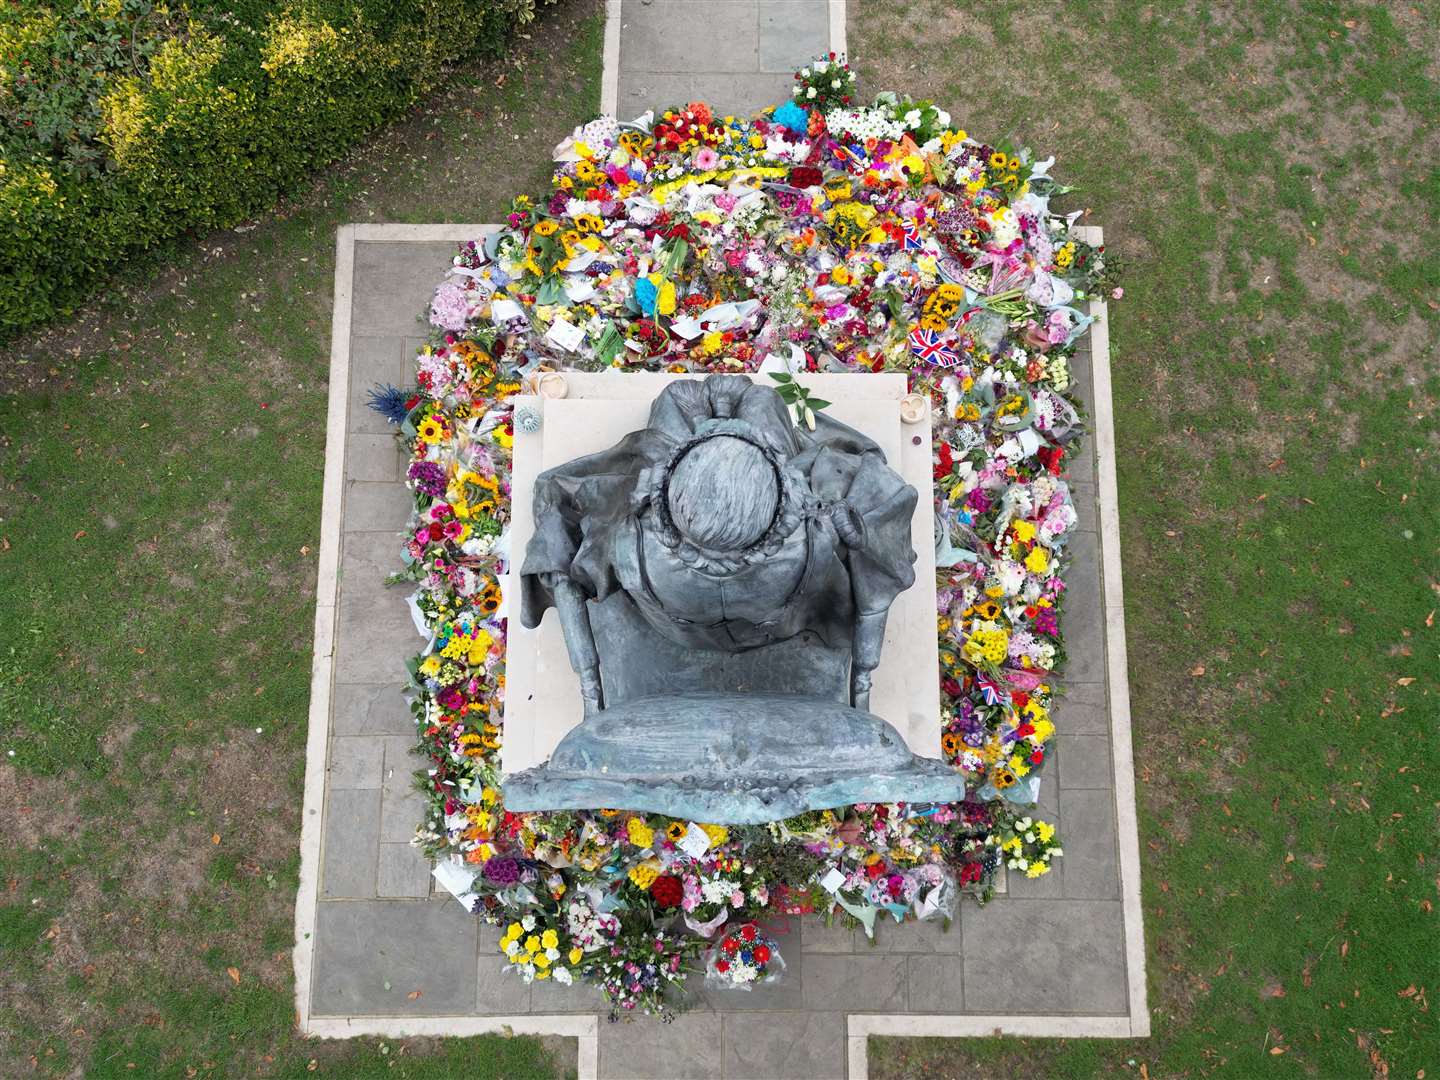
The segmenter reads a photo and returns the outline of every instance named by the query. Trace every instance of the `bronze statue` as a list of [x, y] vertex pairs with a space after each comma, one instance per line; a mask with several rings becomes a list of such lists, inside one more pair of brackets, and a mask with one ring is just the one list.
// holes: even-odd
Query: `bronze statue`
[[535, 531], [522, 564], [521, 618], [527, 627], [538, 626], [547, 607], [557, 607], [572, 665], [580, 676], [585, 720], [565, 737], [548, 764], [506, 779], [507, 805], [517, 810], [620, 806], [717, 821], [767, 820], [810, 809], [857, 801], [930, 801], [963, 797], [963, 778], [941, 763], [913, 757], [892, 727], [866, 711], [890, 605], [914, 580], [910, 527], [918, 493], [890, 468], [874, 441], [821, 413], [813, 433], [795, 426], [779, 393], [744, 376], [714, 375], [670, 384], [652, 405], [648, 425], [608, 450], [547, 471], [537, 479], [534, 496]]

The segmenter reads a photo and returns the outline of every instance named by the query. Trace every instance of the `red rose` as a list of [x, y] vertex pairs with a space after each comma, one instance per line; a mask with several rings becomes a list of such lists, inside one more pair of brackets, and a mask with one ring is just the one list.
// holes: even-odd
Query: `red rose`
[[770, 949], [765, 945], [759, 945], [753, 951], [753, 958], [757, 963], [762, 965], [768, 963], [771, 957]]
[[741, 937], [747, 942], [751, 942], [755, 940], [756, 936], [756, 930], [753, 924], [746, 924], [741, 930]]
[[728, 961], [720, 960], [716, 964], [716, 970], [720, 973], [726, 973], [729, 969], [730, 965]]
[[671, 875], [661, 875], [656, 878], [652, 884], [650, 890], [652, 896], [657, 905], [663, 908], [675, 907], [679, 905], [683, 897], [683, 886], [679, 879]]

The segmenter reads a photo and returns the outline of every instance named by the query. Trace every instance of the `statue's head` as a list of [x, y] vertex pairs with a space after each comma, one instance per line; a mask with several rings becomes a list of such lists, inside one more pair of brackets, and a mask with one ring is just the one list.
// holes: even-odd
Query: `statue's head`
[[752, 441], [733, 435], [716, 435], [694, 444], [674, 463], [666, 484], [666, 501], [671, 521], [684, 540], [710, 552], [740, 552], [755, 546], [774, 526], [781, 499], [780, 480], [770, 458]]

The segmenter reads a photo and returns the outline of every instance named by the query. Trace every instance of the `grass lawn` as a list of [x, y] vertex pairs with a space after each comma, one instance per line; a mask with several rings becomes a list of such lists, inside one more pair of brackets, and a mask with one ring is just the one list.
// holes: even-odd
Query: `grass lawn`
[[1058, 156], [1057, 175], [1080, 188], [1067, 205], [1088, 211], [1127, 266], [1125, 300], [1111, 305], [1122, 536], [1142, 833], [1143, 891], [1154, 1037], [1146, 1042], [871, 1040], [872, 1077], [1111, 1076], [1440, 1077], [1440, 860], [1436, 728], [1440, 679], [1440, 424], [1440, 62], [1440, 6], [1419, 3], [1041, 4], [866, 0], [850, 4], [850, 52], [866, 92], [893, 86], [936, 99], [978, 137], [1012, 140]]
[[231, 1076], [245, 1075], [546, 1076], [573, 1070], [573, 1042], [513, 1039], [305, 1042], [293, 1032], [292, 937], [323, 457], [335, 227], [346, 221], [487, 221], [500, 217], [513, 193], [545, 185], [548, 148], [597, 109], [603, 17], [597, 0], [569, 0], [545, 12], [507, 60], [454, 73], [447, 90], [253, 228], [203, 237], [160, 254], [84, 317], [5, 347], [0, 373], [0, 844], [0, 1075]]

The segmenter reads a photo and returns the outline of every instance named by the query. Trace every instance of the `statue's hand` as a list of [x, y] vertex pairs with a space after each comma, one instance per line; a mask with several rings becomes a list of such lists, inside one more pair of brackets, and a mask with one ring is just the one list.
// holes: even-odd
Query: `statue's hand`
[[852, 672], [852, 705], [857, 709], [868, 711], [870, 694], [872, 683], [872, 671], [868, 669], [855, 668]]

